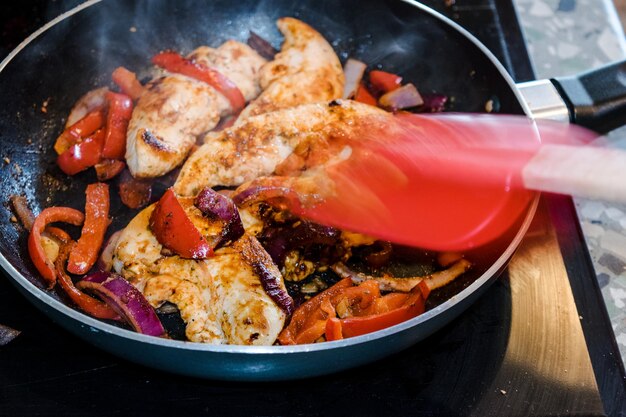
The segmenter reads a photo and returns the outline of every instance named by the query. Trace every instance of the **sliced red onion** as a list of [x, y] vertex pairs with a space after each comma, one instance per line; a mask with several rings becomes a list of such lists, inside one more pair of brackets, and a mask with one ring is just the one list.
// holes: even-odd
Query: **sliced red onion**
[[379, 98], [378, 102], [380, 106], [388, 109], [395, 110], [405, 109], [422, 105], [424, 101], [421, 95], [413, 84], [409, 83], [385, 94]]
[[259, 53], [263, 57], [268, 60], [273, 60], [275, 56], [278, 52], [269, 42], [251, 30], [247, 43], [250, 47]]
[[104, 272], [97, 272], [86, 277], [75, 285], [80, 289], [93, 293], [99, 297], [112, 308], [121, 316], [139, 333], [160, 337], [165, 335], [165, 330], [154, 310], [145, 298], [142, 293], [126, 280], [120, 276], [116, 274]]
[[110, 90], [106, 87], [102, 87], [92, 90], [91, 90], [78, 99], [71, 110], [66, 122], [66, 128], [74, 124], [87, 115], [87, 114], [96, 109], [105, 107], [107, 104], [106, 94]]
[[113, 253], [116, 247], [118, 242], [121, 235], [122, 230], [118, 230], [109, 237], [105, 244], [101, 254], [96, 264], [97, 268], [103, 271], [111, 271], [113, 264]]
[[204, 215], [219, 219], [224, 222], [224, 226], [222, 230], [221, 237], [214, 249], [221, 247], [240, 238], [244, 233], [244, 228], [237, 208], [232, 200], [226, 196], [208, 187], [201, 191], [195, 199], [194, 204]]
[[387, 264], [391, 258], [392, 250], [392, 246], [390, 242], [382, 241], [377, 241], [375, 248], [381, 249], [370, 253], [365, 256], [365, 260], [369, 266], [375, 268], [379, 268]]
[[344, 72], [345, 80], [343, 98], [345, 99], [349, 99], [355, 96], [358, 88], [363, 77], [366, 68], [366, 64], [360, 61], [351, 58], [346, 61], [344, 68]]
[[276, 265], [280, 268], [284, 265], [285, 257], [289, 251], [297, 248], [304, 249], [308, 246], [316, 244], [332, 246], [336, 244], [342, 234], [339, 230], [329, 226], [324, 226], [305, 220], [301, 220], [295, 226], [291, 224], [278, 227], [270, 227], [265, 229], [259, 237], [259, 240], [270, 256]]
[[265, 264], [261, 262], [253, 262], [252, 266], [255, 273], [260, 279], [263, 289], [274, 302], [289, 315], [293, 314], [295, 307], [293, 299], [291, 297], [283, 287], [279, 278], [269, 270]]
[[420, 109], [421, 112], [425, 112], [436, 113], [444, 111], [446, 103], [448, 102], [448, 96], [441, 94], [426, 94], [422, 96], [424, 102]]

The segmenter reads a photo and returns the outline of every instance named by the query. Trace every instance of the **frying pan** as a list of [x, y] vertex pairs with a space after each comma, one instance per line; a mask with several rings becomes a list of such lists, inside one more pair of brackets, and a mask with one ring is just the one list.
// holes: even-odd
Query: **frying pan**
[[[69, 179], [56, 167], [52, 144], [75, 100], [91, 88], [110, 84], [110, 73], [119, 65], [138, 71], [145, 68], [154, 53], [167, 48], [187, 53], [199, 45], [218, 45], [229, 38], [246, 41], [250, 28], [278, 47], [282, 39], [275, 27], [276, 18], [291, 15], [311, 24], [329, 40], [342, 60], [352, 57], [403, 75], [431, 92], [444, 93], [454, 98], [450, 110], [468, 112], [483, 112], [486, 101], [496, 98], [501, 113], [532, 115], [518, 88], [492, 54], [465, 30], [427, 7], [413, 1], [313, 0], [295, 2], [288, 0], [147, 1], [95, 0], [85, 3], [54, 20], [25, 41], [0, 64], [0, 137], [3, 155], [11, 159], [10, 165], [1, 170], [0, 200], [7, 202], [11, 194], [26, 195], [35, 213], [53, 204], [83, 208], [85, 186], [97, 179], [90, 171]], [[476, 261], [474, 271], [452, 288], [434, 295], [429, 311], [409, 321], [375, 333], [349, 339], [313, 345], [267, 347], [208, 345], [149, 337], [93, 319], [72, 308], [62, 294], [46, 291], [27, 255], [26, 233], [10, 221], [11, 213], [3, 209], [0, 221], [0, 264], [20, 292], [57, 323], [96, 346], [132, 361], [172, 372], [208, 378], [239, 380], [276, 380], [308, 377], [338, 371], [370, 362], [403, 349], [425, 338], [458, 316], [482, 294], [506, 266], [529, 226], [537, 205], [537, 195], [514, 226], [498, 240], [467, 257]], [[110, 231], [123, 227], [136, 213], [124, 208], [113, 192], [111, 215], [115, 219]], [[547, 102], [542, 107], [551, 115], [562, 116], [563, 103]], [[614, 111], [604, 111], [603, 115], [612, 118]]]

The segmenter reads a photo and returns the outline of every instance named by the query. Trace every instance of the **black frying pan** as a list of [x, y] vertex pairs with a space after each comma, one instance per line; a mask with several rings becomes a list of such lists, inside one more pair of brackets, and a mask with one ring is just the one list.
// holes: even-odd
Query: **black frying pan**
[[[11, 158], [11, 166], [0, 171], [2, 177], [1, 200], [5, 203], [13, 193], [26, 195], [35, 212], [53, 204], [83, 208], [85, 186], [96, 179], [90, 171], [68, 179], [56, 166], [52, 144], [75, 100], [91, 88], [110, 84], [110, 74], [119, 64], [134, 70], [145, 69], [152, 55], [165, 48], [188, 52], [202, 44], [215, 46], [230, 38], [245, 41], [251, 28], [278, 47], [282, 39], [275, 27], [275, 20], [285, 15], [300, 18], [320, 31], [332, 44], [342, 60], [352, 57], [403, 75], [427, 92], [445, 93], [454, 98], [449, 110], [468, 112], [484, 112], [485, 102], [496, 97], [502, 113], [531, 114], [517, 88], [496, 59], [470, 35], [451, 21], [416, 3], [399, 1], [315, 0], [295, 2], [290, 0], [146, 1], [107, 0], [88, 2], [58, 19], [33, 36], [0, 65], [0, 138], [3, 156]], [[125, 358], [154, 367], [184, 374], [223, 379], [256, 380], [298, 378], [334, 372], [378, 359], [407, 347], [426, 337], [459, 315], [480, 295], [505, 267], [529, 225], [537, 203], [537, 198], [510, 231], [475, 257], [477, 267], [453, 292], [438, 298], [447, 300], [433, 307], [422, 316], [385, 330], [352, 339], [315, 345], [254, 347], [205, 345], [144, 336], [97, 321], [69, 307], [62, 295], [42, 290], [42, 282], [27, 256], [26, 234], [10, 221], [10, 211], [4, 210], [0, 219], [0, 263], [22, 293], [59, 324], [96, 345]], [[115, 195], [112, 202], [113, 230], [125, 225], [136, 213], [122, 207]], [[47, 100], [47, 113], [42, 113], [41, 106]]]

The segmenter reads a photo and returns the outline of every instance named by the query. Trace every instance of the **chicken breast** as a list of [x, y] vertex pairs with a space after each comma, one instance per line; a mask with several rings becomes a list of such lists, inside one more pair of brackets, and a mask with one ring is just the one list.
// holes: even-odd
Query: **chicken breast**
[[[284, 325], [286, 314], [268, 295], [263, 288], [256, 270], [260, 262], [266, 270], [284, 286], [280, 273], [258, 241], [250, 235], [245, 234], [230, 246], [217, 249], [213, 257], [202, 260], [183, 259], [175, 255], [167, 255], [149, 227], [149, 219], [154, 209], [153, 205], [140, 212], [121, 233], [113, 255], [113, 269], [128, 280], [142, 292], [153, 307], [157, 308], [167, 301], [176, 304], [186, 325], [186, 335], [189, 341], [218, 344], [269, 345], [273, 344]], [[198, 229], [204, 231], [209, 230], [208, 220], [193, 209], [187, 209], [188, 214]]]
[[[215, 127], [221, 118], [232, 113], [229, 101], [215, 89], [206, 83], [178, 74], [171, 74], [167, 74], [147, 84], [144, 94], [140, 97], [135, 107], [128, 127], [126, 157], [129, 168], [134, 177], [149, 178], [164, 175], [180, 164], [196, 142], [197, 137]], [[260, 93], [259, 78], [259, 69], [267, 61], [247, 45], [234, 41], [228, 41], [216, 49], [203, 46], [192, 52], [188, 57], [217, 70], [237, 85], [247, 101], [252, 100]]]
[[288, 17], [277, 20], [277, 26], [285, 38], [280, 52], [276, 55], [274, 60], [267, 63], [260, 69], [260, 85], [263, 91], [260, 96], [248, 105], [239, 117], [237, 123], [244, 121], [248, 117], [307, 103], [328, 101], [342, 97], [344, 85], [344, 78], [342, 66], [332, 47], [328, 43], [321, 34], [302, 21]]
[[[236, 186], [260, 176], [265, 176], [274, 173], [278, 167], [282, 171], [308, 168], [301, 164], [312, 163], [312, 158], [307, 154], [314, 150], [319, 154], [332, 154], [341, 151], [336, 147], [341, 144], [336, 139], [351, 135], [358, 135], [358, 129], [366, 129], [380, 118], [388, 117], [388, 113], [375, 107], [348, 100], [336, 100], [330, 103], [319, 104], [308, 104], [251, 117], [245, 121], [221, 132], [211, 133], [211, 138], [189, 157], [184, 165], [174, 186], [175, 191], [180, 195], [194, 195], [206, 186]], [[283, 175], [287, 172], [276, 172]]]

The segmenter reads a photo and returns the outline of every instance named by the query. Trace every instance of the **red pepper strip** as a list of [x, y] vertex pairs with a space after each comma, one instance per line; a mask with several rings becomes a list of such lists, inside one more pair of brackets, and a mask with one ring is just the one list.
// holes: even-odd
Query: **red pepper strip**
[[125, 68], [120, 66], [115, 69], [112, 74], [112, 79], [115, 84], [120, 88], [123, 93], [130, 97], [134, 100], [136, 100], [144, 93], [144, 88], [141, 84], [137, 79], [135, 73]]
[[105, 232], [109, 224], [109, 185], [102, 183], [96, 183], [87, 185], [86, 191], [85, 220], [81, 233], [81, 236], [70, 252], [67, 270], [74, 274], [85, 274], [95, 264], [104, 239]]
[[96, 299], [90, 296], [76, 288], [71, 278], [67, 274], [65, 270], [64, 265], [68, 258], [68, 256], [73, 250], [75, 243], [63, 244], [60, 249], [59, 254], [55, 262], [56, 273], [58, 274], [58, 280], [61, 287], [74, 303], [78, 305], [80, 309], [92, 316], [101, 319], [105, 319], [120, 320], [119, 315], [109, 306], [103, 302]]
[[157, 203], [150, 217], [150, 226], [152, 231], [159, 242], [166, 248], [171, 250], [183, 258], [198, 259], [203, 259], [212, 255], [212, 251], [209, 245], [187, 215], [184, 209], [178, 200], [172, 189], [168, 189]]
[[392, 73], [376, 70], [374, 70], [369, 73], [369, 79], [370, 83], [375, 89], [381, 91], [379, 92], [386, 93], [392, 91], [400, 87], [402, 82], [402, 77]]
[[126, 135], [129, 121], [132, 115], [133, 105], [132, 100], [128, 95], [117, 93], [107, 92], [106, 96], [109, 104], [106, 126], [106, 133], [104, 141], [104, 145], [102, 151], [102, 157], [112, 159], [124, 159], [126, 147]]
[[104, 136], [104, 130], [100, 129], [91, 136], [73, 145], [57, 157], [57, 164], [62, 171], [68, 175], [74, 175], [93, 166], [100, 161]]
[[[321, 308], [324, 301], [329, 300], [336, 295], [341, 294], [344, 290], [353, 286], [351, 278], [345, 278], [326, 290], [318, 294], [298, 307], [294, 313], [288, 326], [285, 327], [278, 337], [278, 341], [283, 345], [302, 343], [311, 343], [318, 339], [323, 333], [325, 328], [325, 321], [329, 315]], [[322, 332], [316, 338], [317, 330], [307, 337], [306, 330], [320, 320]]]
[[410, 295], [402, 306], [384, 313], [357, 317], [351, 317], [340, 319], [341, 323], [342, 334], [344, 338], [353, 337], [369, 333], [383, 329], [400, 323], [422, 314], [425, 310], [425, 303], [429, 290], [426, 283], [423, 281], [411, 291]]
[[231, 105], [233, 113], [237, 114], [242, 110], [245, 104], [245, 99], [238, 87], [224, 75], [214, 69], [193, 61], [186, 59], [177, 53], [169, 51], [160, 53], [154, 56], [152, 60], [154, 64], [174, 73], [179, 73], [209, 84], [227, 98]]
[[332, 305], [338, 310], [339, 316], [358, 316], [371, 307], [374, 302], [381, 297], [378, 283], [374, 280], [368, 280], [357, 286], [354, 286], [346, 289], [339, 294], [335, 295], [331, 300]]
[[354, 100], [368, 105], [377, 106], [377, 101], [375, 97], [369, 92], [365, 85], [361, 82], [357, 89]]
[[64, 222], [75, 225], [81, 225], [84, 220], [84, 215], [79, 211], [71, 208], [63, 207], [51, 207], [43, 210], [36, 218], [34, 222], [29, 236], [28, 245], [28, 249], [30, 257], [39, 272], [48, 284], [48, 288], [52, 288], [56, 282], [57, 275], [53, 264], [46, 256], [43, 248], [41, 244], [41, 234], [49, 223], [60, 222]]
[[325, 336], [327, 341], [339, 340], [343, 339], [342, 329], [342, 325], [341, 320], [335, 317], [331, 317], [326, 321], [325, 332]]
[[68, 149], [82, 138], [84, 138], [90, 135], [103, 126], [104, 122], [104, 116], [101, 109], [98, 109], [91, 112], [71, 126], [66, 129], [57, 139], [55, 143], [54, 148], [58, 155], [60, 155], [67, 151]]
[[111, 159], [103, 159], [94, 166], [96, 173], [96, 175], [99, 181], [105, 181], [109, 180], [113, 178], [122, 172], [126, 166], [125, 162], [119, 160]]

